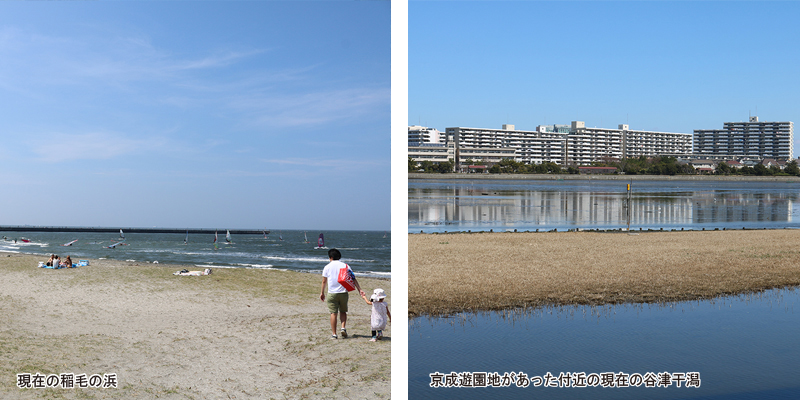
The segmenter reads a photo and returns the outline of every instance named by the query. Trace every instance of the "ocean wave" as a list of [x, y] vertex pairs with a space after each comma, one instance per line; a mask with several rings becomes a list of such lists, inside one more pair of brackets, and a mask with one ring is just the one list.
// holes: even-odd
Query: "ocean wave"
[[288, 271], [288, 269], [276, 268], [272, 265], [248, 264], [226, 265], [211, 265], [205, 264], [201, 265], [199, 264], [195, 264], [196, 267], [203, 268], [207, 268], [230, 269], [264, 269], [275, 270]]
[[240, 264], [243, 266], [247, 268], [256, 269], [276, 269], [273, 265], [269, 264], [264, 265], [258, 264]]
[[385, 278], [391, 279], [391, 273], [389, 272], [370, 271], [362, 272], [355, 272], [354, 270], [354, 274], [358, 277], [373, 278], [382, 278], [387, 279]]
[[270, 256], [261, 256], [261, 258], [266, 259], [282, 261], [298, 261], [313, 262], [328, 263], [330, 259], [324, 258], [319, 258], [297, 257], [292, 257]]

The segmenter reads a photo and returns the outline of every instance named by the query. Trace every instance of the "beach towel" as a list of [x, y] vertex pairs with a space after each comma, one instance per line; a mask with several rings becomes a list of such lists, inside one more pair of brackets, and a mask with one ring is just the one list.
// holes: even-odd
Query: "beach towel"
[[355, 290], [355, 278], [353, 273], [349, 266], [350, 265], [345, 264], [345, 268], [342, 268], [339, 270], [338, 283], [342, 286], [349, 292]]

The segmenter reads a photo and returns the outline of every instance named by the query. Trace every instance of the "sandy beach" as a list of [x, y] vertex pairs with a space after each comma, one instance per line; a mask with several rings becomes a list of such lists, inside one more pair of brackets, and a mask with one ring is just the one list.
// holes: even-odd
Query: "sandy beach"
[[447, 314], [456, 312], [581, 304], [595, 305], [625, 303], [652, 303], [711, 298], [722, 295], [752, 292], [773, 288], [800, 285], [800, 251], [796, 247], [800, 234], [798, 230], [647, 232], [633, 234], [589, 232], [409, 234], [409, 316]]
[[[179, 399], [390, 398], [391, 326], [387, 327], [384, 341], [370, 343], [370, 307], [356, 294], [350, 293], [349, 339], [330, 340], [329, 311], [319, 299], [321, 275], [286, 271], [241, 269], [217, 269], [209, 276], [173, 276], [179, 269], [200, 270], [189, 266], [145, 264], [108, 260], [90, 260], [90, 266], [57, 270], [36, 268], [40, 257], [0, 252], [0, 383], [0, 398], [55, 398], [108, 399], [149, 398]], [[63, 388], [18, 389], [16, 376], [20, 373], [92, 375], [116, 374], [117, 388]], [[369, 293], [378, 286], [386, 290], [391, 309], [391, 281], [359, 278], [362, 288]]]

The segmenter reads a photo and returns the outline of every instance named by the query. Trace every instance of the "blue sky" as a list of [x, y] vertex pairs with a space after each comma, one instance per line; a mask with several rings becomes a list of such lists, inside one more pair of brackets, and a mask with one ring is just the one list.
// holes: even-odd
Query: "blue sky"
[[0, 2], [0, 225], [95, 226], [386, 230], [390, 228], [390, 3], [379, 2], [246, 2]]
[[[800, 85], [798, 44], [800, 40], [799, 2], [658, 2], [652, 1], [610, 2], [409, 2], [408, 77], [409, 97], [408, 124], [422, 124], [442, 130], [456, 126], [500, 128], [503, 123], [515, 124], [517, 129], [532, 130], [539, 124], [568, 124], [574, 120], [585, 121], [587, 126], [614, 128], [627, 122], [633, 129], [691, 133], [695, 129], [721, 129], [724, 122], [747, 121], [749, 115], [758, 115], [761, 121], [800, 121], [797, 97]], [[795, 157], [800, 151], [795, 143]]]

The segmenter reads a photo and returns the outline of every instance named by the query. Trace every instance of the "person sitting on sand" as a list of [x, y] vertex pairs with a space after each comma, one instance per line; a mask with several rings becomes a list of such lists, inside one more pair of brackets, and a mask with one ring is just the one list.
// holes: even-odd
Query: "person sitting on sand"
[[55, 254], [51, 254], [50, 258], [48, 260], [45, 265], [48, 266], [53, 266], [53, 261], [55, 260], [56, 256]]
[[377, 288], [368, 301], [364, 293], [362, 297], [368, 305], [372, 305], [371, 323], [372, 335], [371, 342], [382, 339], [384, 330], [387, 324], [387, 319], [390, 323], [391, 315], [388, 308], [388, 304], [384, 300], [386, 295], [383, 289]]
[[61, 261], [60, 256], [56, 255], [52, 263], [53, 268], [57, 269], [61, 267]]
[[181, 271], [176, 272], [172, 275], [191, 276], [202, 276], [209, 275], [213, 272], [212, 271], [209, 267], [203, 271], [189, 271], [185, 269]]
[[71, 257], [68, 255], [62, 265], [62, 267], [67, 268], [72, 268], [73, 264], [72, 265]]

